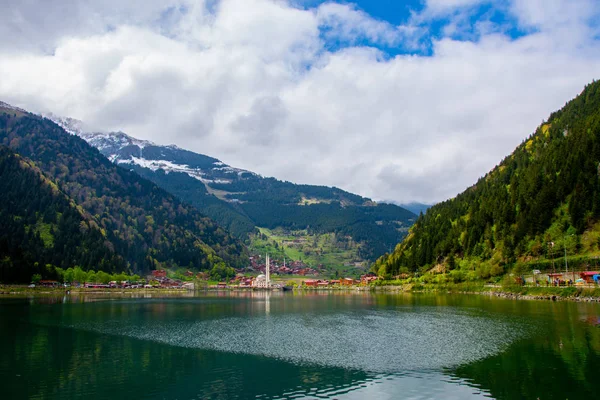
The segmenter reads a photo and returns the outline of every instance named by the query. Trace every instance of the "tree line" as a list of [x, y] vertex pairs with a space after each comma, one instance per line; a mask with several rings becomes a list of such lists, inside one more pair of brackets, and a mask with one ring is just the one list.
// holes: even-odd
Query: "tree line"
[[[509, 156], [471, 187], [454, 198], [435, 205], [418, 217], [408, 236], [393, 252], [382, 257], [373, 265], [373, 270], [388, 276], [429, 268], [440, 263], [452, 270], [461, 261], [467, 260], [475, 264], [485, 264], [487, 269], [494, 268], [489, 274], [502, 274], [517, 263], [542, 257], [549, 258], [560, 256], [563, 248], [568, 249], [569, 254], [577, 254], [583, 251], [597, 251], [600, 244], [600, 236], [596, 230], [600, 215], [600, 82], [593, 82], [578, 96], [566, 104], [564, 108], [551, 114], [549, 118]], [[584, 231], [597, 239], [582, 243]]]

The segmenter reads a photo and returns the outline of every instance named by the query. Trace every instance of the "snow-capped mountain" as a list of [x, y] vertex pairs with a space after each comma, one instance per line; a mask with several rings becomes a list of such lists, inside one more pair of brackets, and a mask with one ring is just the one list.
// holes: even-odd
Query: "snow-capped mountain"
[[230, 167], [217, 159], [182, 149], [174, 145], [161, 146], [146, 140], [137, 139], [122, 132], [111, 132], [107, 133], [95, 132], [85, 132], [83, 122], [73, 118], [59, 116], [49, 113], [42, 116], [51, 120], [71, 134], [77, 135], [85, 140], [113, 162], [124, 166], [129, 165], [148, 169], [154, 172], [160, 169], [167, 174], [174, 172], [181, 172], [206, 184], [213, 183], [227, 184], [245, 175], [256, 175], [251, 172], [236, 168]]
[[41, 116], [48, 119], [52, 121], [61, 127], [67, 132], [71, 134], [77, 135], [81, 135], [83, 132], [83, 122], [79, 120], [73, 118], [67, 117], [63, 117], [56, 115], [52, 113], [45, 114], [41, 114]]
[[122, 149], [128, 146], [136, 146], [142, 149], [148, 146], [157, 146], [153, 142], [144, 140], [139, 140], [129, 136], [126, 134], [121, 132], [103, 133], [96, 133], [82, 132], [78, 134], [80, 136], [93, 146], [104, 152], [112, 154], [116, 154]]

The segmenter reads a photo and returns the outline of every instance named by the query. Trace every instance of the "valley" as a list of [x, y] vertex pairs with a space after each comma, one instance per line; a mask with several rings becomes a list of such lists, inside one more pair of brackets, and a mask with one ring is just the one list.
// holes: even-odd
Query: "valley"
[[304, 266], [317, 270], [321, 276], [328, 277], [352, 276], [357, 277], [368, 268], [368, 264], [361, 259], [359, 252], [361, 245], [355, 242], [349, 237], [344, 237], [333, 233], [311, 234], [306, 230], [291, 231], [280, 228], [272, 230], [265, 228], [258, 228], [259, 232], [250, 235], [250, 241], [249, 250], [251, 254], [260, 255], [268, 254], [281, 265], [285, 259], [288, 265], [295, 261], [300, 261]]
[[[264, 228], [272, 231], [307, 232], [307, 241], [313, 243], [317, 237], [332, 235], [337, 238], [348, 237], [351, 243], [352, 251], [336, 245], [341, 241], [335, 240], [325, 251], [318, 246], [300, 253], [316, 266], [320, 264], [334, 270], [357, 263], [366, 265], [395, 246], [406, 234], [416, 218], [416, 214], [395, 204], [379, 203], [334, 187], [300, 185], [270, 177], [264, 177], [256, 173], [228, 165], [216, 158], [186, 150], [174, 145], [164, 146], [132, 137], [122, 132], [98, 133], [83, 131], [81, 121], [49, 114], [44, 116], [59, 125], [68, 132], [84, 139], [115, 164], [135, 172], [193, 206], [253, 248], [258, 228]], [[290, 249], [290, 256], [300, 257], [299, 253]], [[422, 210], [425, 205], [417, 204], [417, 209]], [[257, 251], [263, 244], [258, 244]]]

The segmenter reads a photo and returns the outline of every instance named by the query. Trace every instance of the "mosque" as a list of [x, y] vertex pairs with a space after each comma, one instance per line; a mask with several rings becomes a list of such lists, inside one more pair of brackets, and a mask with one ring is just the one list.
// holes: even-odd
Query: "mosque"
[[265, 264], [265, 274], [258, 275], [256, 279], [254, 279], [252, 283], [252, 287], [258, 289], [270, 289], [272, 288], [270, 280], [270, 258], [267, 253]]

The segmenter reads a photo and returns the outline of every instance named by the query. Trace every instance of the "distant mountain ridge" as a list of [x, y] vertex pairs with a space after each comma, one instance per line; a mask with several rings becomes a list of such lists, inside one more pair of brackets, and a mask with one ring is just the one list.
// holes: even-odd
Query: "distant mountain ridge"
[[432, 205], [431, 204], [427, 204], [416, 202], [412, 202], [408, 203], [398, 203], [397, 205], [406, 209], [412, 212], [417, 215], [421, 213], [425, 213]]
[[310, 229], [316, 232], [334, 232], [352, 237], [355, 241], [364, 243], [361, 256], [367, 259], [373, 259], [384, 252], [404, 236], [416, 217], [413, 213], [396, 205], [376, 203], [369, 199], [335, 188], [310, 185], [299, 185], [261, 176], [252, 172], [230, 166], [215, 158], [183, 149], [173, 145], [163, 146], [131, 137], [122, 132], [106, 133], [88, 133], [81, 129], [82, 124], [76, 120], [46, 115], [69, 131], [80, 136], [116, 164], [129, 168], [191, 204], [239, 237], [244, 238], [258, 227], [273, 228]]

